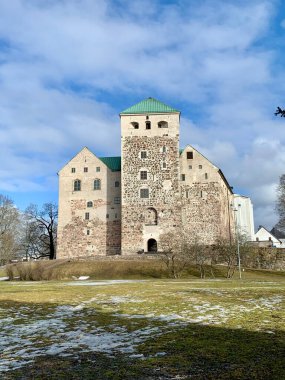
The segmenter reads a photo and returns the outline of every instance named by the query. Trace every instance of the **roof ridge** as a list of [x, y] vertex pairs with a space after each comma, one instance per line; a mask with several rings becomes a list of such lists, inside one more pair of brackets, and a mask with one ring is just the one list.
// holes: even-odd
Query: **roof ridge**
[[158, 100], [154, 98], [150, 97], [145, 99], [126, 109], [120, 113], [120, 115], [125, 114], [132, 114], [159, 113], [179, 113], [181, 112], [177, 110]]

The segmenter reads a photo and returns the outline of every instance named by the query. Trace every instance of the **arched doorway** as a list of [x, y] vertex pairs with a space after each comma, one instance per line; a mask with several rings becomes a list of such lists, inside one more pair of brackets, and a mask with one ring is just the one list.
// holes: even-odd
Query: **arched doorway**
[[148, 252], [152, 252], [151, 253], [157, 252], [157, 241], [154, 239], [149, 239], [148, 242]]

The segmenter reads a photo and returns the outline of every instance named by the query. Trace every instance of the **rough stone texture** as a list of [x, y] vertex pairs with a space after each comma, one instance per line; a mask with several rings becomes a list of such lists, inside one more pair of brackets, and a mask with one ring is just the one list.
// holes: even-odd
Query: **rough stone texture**
[[[112, 172], [105, 164], [86, 148], [81, 151], [59, 172], [59, 209], [57, 258], [69, 258], [77, 256], [108, 255], [120, 253], [121, 239], [121, 204], [114, 204], [114, 197], [120, 197], [120, 187], [115, 187], [115, 181], [120, 181], [120, 172]], [[74, 181], [78, 179], [81, 180], [81, 191], [74, 191]], [[94, 179], [100, 179], [101, 183], [101, 190], [94, 190]], [[85, 220], [85, 213], [89, 213], [89, 220]], [[92, 207], [87, 207], [87, 202], [92, 202]], [[75, 173], [72, 173], [72, 168], [75, 168]], [[88, 172], [83, 171], [87, 166]], [[96, 168], [100, 168], [99, 173]]]
[[[184, 229], [190, 243], [197, 239], [206, 244], [212, 244], [218, 238], [232, 239], [234, 231], [234, 221], [231, 206], [233, 199], [232, 191], [220, 170], [191, 146], [187, 146], [180, 155], [179, 150], [179, 112], [170, 114], [132, 115], [121, 115], [121, 137], [122, 172], [113, 172], [98, 158], [86, 148], [77, 154], [59, 173], [59, 213], [57, 258], [91, 257], [118, 254], [129, 256], [148, 251], [151, 239], [155, 240], [159, 252], [161, 235], [170, 231]], [[94, 179], [101, 179], [101, 190], [93, 190]], [[140, 189], [149, 189], [149, 198], [140, 198]], [[74, 191], [74, 182], [77, 179], [81, 180], [81, 191]], [[122, 203], [117, 205], [114, 201], [114, 197], [121, 197]], [[146, 122], [151, 122], [151, 129], [146, 129]], [[115, 180], [120, 182], [120, 187], [114, 187]], [[89, 221], [84, 218], [87, 211], [90, 215]], [[87, 207], [88, 200], [93, 202], [92, 207]], [[141, 175], [141, 171], [147, 172], [147, 178]], [[167, 128], [159, 128], [158, 124], [167, 125]], [[146, 157], [142, 157], [141, 152], [145, 152]], [[88, 167], [88, 172], [84, 172], [84, 167]], [[95, 170], [100, 166], [100, 172]], [[134, 127], [138, 122], [139, 128]], [[75, 167], [75, 173], [71, 171]]]

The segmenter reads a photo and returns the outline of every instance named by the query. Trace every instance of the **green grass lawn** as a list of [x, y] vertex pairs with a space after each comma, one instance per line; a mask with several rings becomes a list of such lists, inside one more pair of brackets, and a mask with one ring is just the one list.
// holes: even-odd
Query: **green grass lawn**
[[285, 350], [284, 337], [284, 297], [285, 277], [274, 273], [248, 272], [245, 280], [139, 280], [120, 282], [113, 281], [67, 282], [0, 282], [0, 378], [7, 379], [280, 379], [285, 378], [284, 363]]

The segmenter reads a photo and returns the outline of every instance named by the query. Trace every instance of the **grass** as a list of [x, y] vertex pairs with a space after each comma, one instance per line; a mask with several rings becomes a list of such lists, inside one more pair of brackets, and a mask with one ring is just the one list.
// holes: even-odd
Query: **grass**
[[197, 379], [278, 379], [285, 378], [283, 362], [285, 351], [284, 299], [285, 277], [273, 272], [259, 272], [249, 271], [244, 280], [215, 280], [183, 279], [177, 280], [159, 279], [119, 282], [98, 282], [96, 286], [91, 282], [0, 282], [0, 327], [5, 336], [0, 342], [0, 377], [4, 379]]
[[[92, 279], [156, 279], [169, 277], [165, 264], [160, 259], [142, 260], [123, 260], [117, 259], [108, 261], [71, 261], [65, 260], [45, 261], [22, 263], [12, 264], [7, 266], [6, 270], [3, 274], [11, 277], [37, 281], [42, 280], [70, 280], [74, 277], [84, 276], [88, 276]], [[272, 278], [285, 277], [285, 272], [276, 272], [264, 270], [253, 270], [247, 269], [242, 273], [243, 279], [248, 279], [270, 275]], [[193, 265], [187, 265], [180, 278], [199, 278], [200, 274], [198, 268]], [[226, 267], [218, 264], [214, 269], [215, 278], [226, 278]], [[206, 267], [206, 277], [211, 279], [211, 274], [210, 267]], [[234, 278], [238, 278], [238, 273], [236, 270]]]

